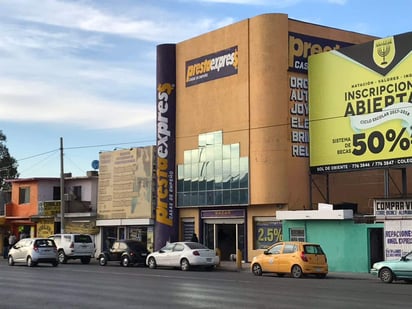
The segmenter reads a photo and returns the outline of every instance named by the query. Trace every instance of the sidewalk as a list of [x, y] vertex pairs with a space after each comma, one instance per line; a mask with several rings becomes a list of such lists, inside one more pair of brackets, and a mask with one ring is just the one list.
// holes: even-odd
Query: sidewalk
[[[368, 273], [348, 272], [329, 272], [327, 276], [327, 278], [341, 279], [345, 279], [368, 280], [372, 280], [377, 278]], [[241, 263], [240, 268], [238, 268], [238, 266], [236, 262], [232, 261], [221, 261], [219, 265], [218, 265], [216, 269], [217, 271], [221, 270], [226, 271], [251, 272], [250, 267], [250, 263], [246, 262]]]

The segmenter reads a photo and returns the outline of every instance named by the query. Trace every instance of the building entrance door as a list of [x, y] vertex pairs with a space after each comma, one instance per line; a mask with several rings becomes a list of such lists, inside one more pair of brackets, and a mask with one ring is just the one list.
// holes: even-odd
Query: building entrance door
[[222, 261], [227, 261], [231, 260], [231, 255], [236, 256], [237, 249], [241, 250], [242, 254], [242, 257], [244, 257], [245, 247], [244, 249], [245, 243], [244, 238], [245, 232], [243, 223], [233, 223], [205, 222], [204, 227], [204, 243], [207, 247], [221, 250], [220, 251], [220, 257]]

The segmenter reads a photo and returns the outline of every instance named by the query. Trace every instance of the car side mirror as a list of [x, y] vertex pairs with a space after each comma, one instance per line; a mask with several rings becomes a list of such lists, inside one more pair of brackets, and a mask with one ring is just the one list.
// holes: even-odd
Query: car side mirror
[[266, 249], [263, 253], [266, 255], [269, 255], [271, 253], [267, 250]]

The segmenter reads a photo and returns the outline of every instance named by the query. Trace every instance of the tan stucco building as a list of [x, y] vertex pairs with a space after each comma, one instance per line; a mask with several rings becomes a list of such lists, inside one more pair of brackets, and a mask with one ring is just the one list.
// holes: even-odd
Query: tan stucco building
[[[176, 71], [175, 89], [176, 101], [176, 177], [177, 181], [176, 206], [178, 210], [179, 239], [188, 240], [193, 232], [198, 233], [200, 241], [212, 248], [220, 248], [222, 260], [227, 260], [240, 249], [244, 260], [249, 261], [264, 248], [282, 237], [281, 224], [276, 218], [277, 210], [293, 210], [316, 209], [319, 202], [349, 202], [357, 204], [357, 212], [370, 213], [368, 198], [383, 194], [383, 171], [364, 171], [354, 178], [352, 173], [329, 175], [309, 175], [309, 140], [307, 59], [310, 55], [369, 41], [375, 38], [370, 36], [289, 19], [286, 14], [266, 14], [245, 20], [179, 43], [175, 45]], [[351, 196], [344, 189], [363, 182], [369, 191], [360, 189]]]

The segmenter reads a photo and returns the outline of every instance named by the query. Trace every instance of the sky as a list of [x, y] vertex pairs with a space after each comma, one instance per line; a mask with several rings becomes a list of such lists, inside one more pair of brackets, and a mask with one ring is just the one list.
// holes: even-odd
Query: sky
[[[385, 37], [412, 31], [410, 19], [411, 0], [384, 1], [376, 0], [105, 0], [0, 0], [0, 129], [7, 138], [6, 145], [10, 153], [17, 161], [19, 178], [44, 177], [60, 177], [61, 161], [65, 172], [76, 176], [85, 176], [87, 172], [93, 170], [92, 161], [99, 159], [99, 153], [116, 149], [156, 145], [156, 46], [165, 43], [178, 43], [219, 28], [266, 13], [285, 13], [292, 19], [379, 37]], [[63, 146], [63, 162], [61, 158], [61, 141]]]

